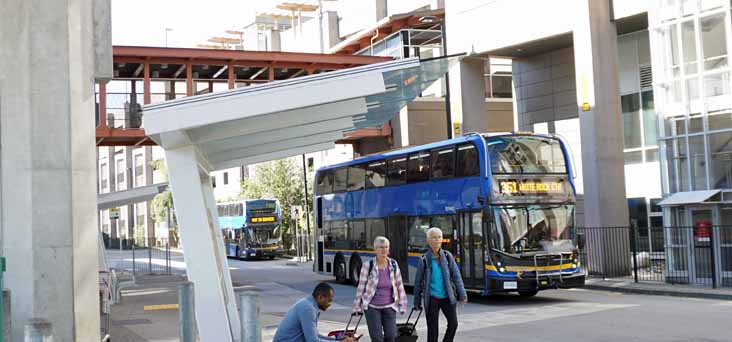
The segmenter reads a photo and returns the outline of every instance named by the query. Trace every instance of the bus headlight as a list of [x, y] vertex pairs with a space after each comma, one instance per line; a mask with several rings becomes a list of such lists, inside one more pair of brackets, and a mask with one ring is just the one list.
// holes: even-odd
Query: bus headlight
[[575, 263], [573, 263], [572, 266], [572, 268], [577, 268], [577, 264]]
[[499, 267], [499, 272], [504, 273], [506, 270], [504, 267]]

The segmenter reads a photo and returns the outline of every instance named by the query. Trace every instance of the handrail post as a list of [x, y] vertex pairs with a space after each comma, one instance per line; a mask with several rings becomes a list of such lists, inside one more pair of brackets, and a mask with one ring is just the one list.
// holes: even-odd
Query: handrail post
[[236, 290], [239, 300], [241, 335], [242, 337], [241, 342], [261, 342], [260, 307], [260, 297], [259, 293], [256, 289], [249, 287], [236, 288]]
[[6, 261], [4, 257], [0, 257], [0, 316], [0, 321], [3, 325], [3, 329], [0, 333], [0, 342], [5, 342], [5, 331], [6, 333], [5, 324], [5, 293], [4, 289], [3, 280], [4, 273], [6, 269]]
[[630, 226], [631, 232], [630, 236], [631, 240], [631, 247], [633, 259], [633, 265], [634, 279], [635, 283], [639, 283], [638, 276], [638, 268], [637, 255], [636, 234], [636, 225], [632, 225]]
[[24, 333], [24, 342], [53, 342], [53, 335], [52, 324], [45, 319], [37, 318], [31, 318], [25, 326]]
[[195, 317], [194, 310], [195, 306], [194, 295], [194, 283], [189, 281], [179, 285], [179, 337], [181, 342], [196, 342], [195, 329]]

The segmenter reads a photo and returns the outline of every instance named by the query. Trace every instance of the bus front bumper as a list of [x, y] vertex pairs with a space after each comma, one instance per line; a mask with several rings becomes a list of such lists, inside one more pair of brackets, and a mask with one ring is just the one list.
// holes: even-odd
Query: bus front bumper
[[536, 277], [524, 278], [497, 278], [491, 277], [487, 279], [487, 293], [515, 292], [530, 292], [548, 289], [563, 289], [581, 287], [585, 285], [585, 275], [583, 271], [571, 274], [564, 274], [560, 277], [559, 275], [551, 275], [539, 276], [538, 281]]
[[249, 249], [241, 251], [241, 258], [260, 258], [275, 257], [282, 254], [282, 249], [279, 248], [275, 249], [255, 249]]

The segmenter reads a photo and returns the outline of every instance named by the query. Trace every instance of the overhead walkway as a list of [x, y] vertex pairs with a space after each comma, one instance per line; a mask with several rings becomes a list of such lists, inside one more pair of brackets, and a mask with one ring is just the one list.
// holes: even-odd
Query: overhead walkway
[[155, 184], [140, 187], [136, 187], [131, 189], [113, 192], [103, 194], [99, 194], [97, 198], [98, 210], [104, 210], [151, 200], [158, 194], [168, 189], [168, 182]]
[[427, 60], [407, 59], [375, 64], [222, 92], [185, 98], [145, 107], [143, 119], [146, 132], [165, 152], [181, 236], [184, 245], [188, 276], [195, 285], [195, 307], [199, 334], [202, 341], [232, 341], [240, 336], [238, 315], [217, 218], [217, 213], [209, 173], [214, 170], [277, 159], [331, 148], [344, 133], [360, 128], [382, 125], [422, 91], [445, 74], [453, 57]]

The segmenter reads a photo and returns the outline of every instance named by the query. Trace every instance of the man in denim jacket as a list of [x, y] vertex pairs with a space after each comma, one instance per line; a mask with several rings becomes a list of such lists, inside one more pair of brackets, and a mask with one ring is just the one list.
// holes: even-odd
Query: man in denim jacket
[[441, 310], [447, 319], [448, 325], [443, 342], [453, 342], [458, 325], [456, 307], [458, 301], [467, 303], [467, 296], [459, 269], [451, 253], [441, 249], [443, 234], [439, 228], [433, 227], [426, 232], [428, 242], [430, 249], [424, 253], [417, 267], [414, 289], [414, 307], [419, 310], [424, 304], [428, 330], [428, 342], [437, 342], [439, 330], [439, 311]]

